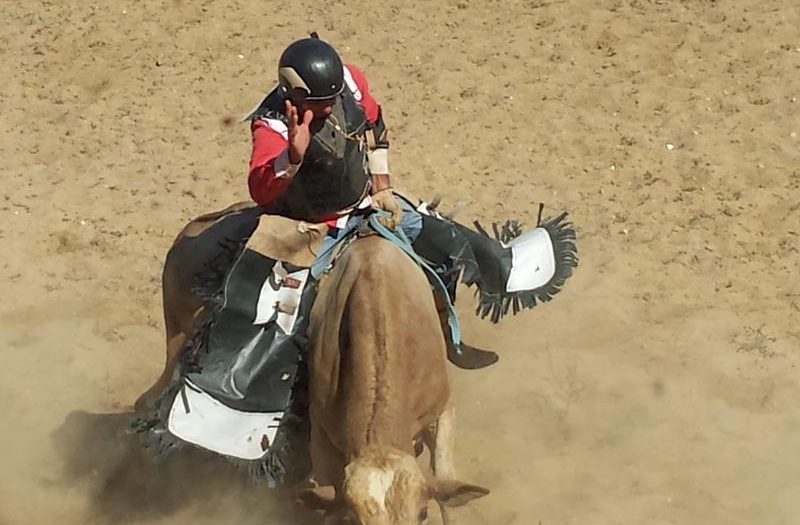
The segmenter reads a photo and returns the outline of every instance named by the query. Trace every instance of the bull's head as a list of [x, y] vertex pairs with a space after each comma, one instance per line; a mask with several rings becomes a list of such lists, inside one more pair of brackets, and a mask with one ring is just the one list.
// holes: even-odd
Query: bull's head
[[347, 466], [342, 490], [338, 492], [331, 486], [318, 487], [302, 491], [299, 496], [300, 501], [308, 508], [325, 511], [325, 525], [419, 525], [427, 522], [429, 501], [434, 500], [443, 508], [459, 506], [489, 493], [487, 489], [478, 486], [465, 484], [454, 480], [430, 480], [423, 474], [417, 462], [412, 456], [393, 449], [385, 449], [362, 454]]

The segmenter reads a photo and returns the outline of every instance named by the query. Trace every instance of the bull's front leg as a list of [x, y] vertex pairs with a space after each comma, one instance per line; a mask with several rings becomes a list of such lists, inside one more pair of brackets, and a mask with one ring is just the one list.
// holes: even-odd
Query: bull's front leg
[[312, 465], [311, 482], [312, 487], [299, 490], [295, 495], [295, 501], [310, 510], [325, 512], [324, 524], [337, 523], [331, 512], [337, 508], [337, 492], [342, 486], [345, 466], [341, 454], [334, 445], [322, 427], [321, 422], [311, 417], [310, 452]]
[[329, 486], [340, 488], [343, 481], [344, 471], [346, 465], [342, 454], [333, 443], [320, 422], [316, 421], [312, 417], [311, 424], [310, 447], [310, 453], [312, 465], [312, 481], [320, 486]]
[[[430, 454], [430, 466], [435, 480], [456, 480], [454, 460], [455, 432], [455, 411], [451, 401], [440, 416], [435, 424], [430, 426], [423, 434], [423, 439], [428, 447]], [[452, 523], [447, 513], [446, 508], [441, 502], [437, 502], [439, 506], [443, 523], [447, 525]]]
[[452, 480], [456, 479], [454, 460], [455, 432], [455, 413], [453, 404], [448, 402], [448, 405], [439, 417], [435, 426], [435, 436], [432, 450], [431, 451], [431, 465], [434, 475], [437, 479]]

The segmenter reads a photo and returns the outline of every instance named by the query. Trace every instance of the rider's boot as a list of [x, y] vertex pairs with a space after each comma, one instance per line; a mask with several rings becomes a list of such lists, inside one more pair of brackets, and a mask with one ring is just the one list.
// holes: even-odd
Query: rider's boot
[[483, 350], [466, 344], [462, 342], [455, 348], [452, 343], [448, 343], [448, 358], [451, 363], [460, 368], [471, 370], [485, 368], [495, 363], [500, 359], [497, 353], [487, 350]]
[[444, 334], [447, 348], [447, 356], [449, 361], [459, 368], [471, 370], [487, 367], [493, 364], [499, 360], [499, 356], [495, 352], [480, 349], [462, 342], [454, 344], [449, 324], [449, 312], [444, 298], [437, 291], [434, 295], [440, 320]]

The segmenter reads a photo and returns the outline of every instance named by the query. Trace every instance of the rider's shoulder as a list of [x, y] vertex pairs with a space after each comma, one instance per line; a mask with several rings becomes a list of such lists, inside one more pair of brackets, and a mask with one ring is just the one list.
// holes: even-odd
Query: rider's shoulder
[[344, 64], [344, 76], [345, 82], [349, 90], [354, 96], [357, 101], [361, 101], [364, 97], [364, 96], [369, 94], [369, 88], [366, 76], [363, 70], [352, 64]]
[[251, 130], [254, 140], [261, 141], [265, 140], [272, 141], [279, 136], [285, 140], [288, 138], [288, 125], [282, 119], [274, 118], [267, 116], [263, 116], [251, 120]]
[[345, 64], [344, 66], [345, 78], [353, 81], [357, 84], [362, 85], [362, 84], [367, 85], [367, 78], [364, 70], [356, 65], [352, 64]]
[[281, 91], [276, 85], [250, 113], [245, 120], [250, 120], [255, 126], [255, 122], [266, 118], [269, 119], [281, 120], [285, 123], [287, 122], [285, 114], [284, 103], [285, 99]]

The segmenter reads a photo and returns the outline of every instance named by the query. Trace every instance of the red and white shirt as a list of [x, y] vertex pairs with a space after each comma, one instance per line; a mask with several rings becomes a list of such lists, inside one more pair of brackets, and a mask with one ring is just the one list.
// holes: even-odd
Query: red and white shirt
[[[251, 197], [258, 205], [266, 206], [274, 202], [288, 187], [292, 181], [292, 176], [289, 172], [288, 141], [288, 127], [279, 119], [261, 118], [253, 121], [251, 127], [253, 147], [249, 167], [248, 185]], [[361, 105], [370, 124], [375, 124], [380, 116], [380, 106], [370, 93], [368, 84], [364, 73], [354, 65], [344, 65], [344, 77], [346, 86], [352, 93], [356, 101]]]

